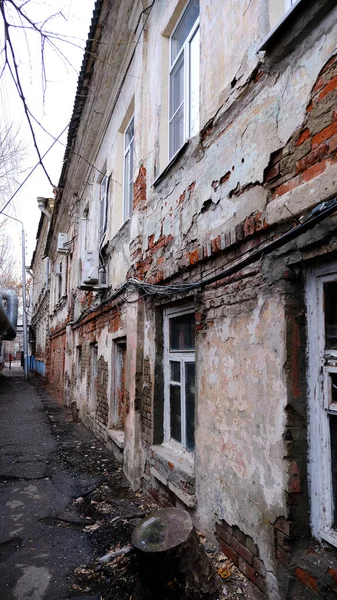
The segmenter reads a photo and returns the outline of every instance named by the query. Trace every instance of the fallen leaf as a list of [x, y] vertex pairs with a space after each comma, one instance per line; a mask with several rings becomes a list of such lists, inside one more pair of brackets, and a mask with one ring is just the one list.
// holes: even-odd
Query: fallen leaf
[[222, 579], [227, 579], [231, 576], [231, 572], [230, 567], [226, 566], [219, 567], [221, 568], [218, 571], [218, 573]]

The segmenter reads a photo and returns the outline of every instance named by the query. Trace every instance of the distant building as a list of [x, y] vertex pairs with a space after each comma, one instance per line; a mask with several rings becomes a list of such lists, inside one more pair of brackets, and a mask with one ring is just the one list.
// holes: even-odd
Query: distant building
[[33, 313], [30, 320], [29, 327], [29, 368], [34, 371], [44, 376], [48, 375], [49, 328], [50, 310], [50, 262], [49, 258], [45, 253], [45, 249], [52, 211], [54, 204], [54, 199], [48, 199], [38, 198], [39, 204], [42, 211], [36, 238], [36, 246], [34, 251], [30, 268], [33, 276], [30, 288], [30, 306], [33, 307]]
[[[163, 506], [177, 505], [188, 509], [201, 532], [216, 537], [222, 549], [269, 599], [330, 598], [337, 592], [337, 218], [337, 6], [332, 0], [168, 1], [97, 0], [82, 66], [64, 162], [49, 229], [45, 219], [40, 223], [36, 253], [33, 257], [36, 355], [45, 361], [50, 383], [67, 406], [75, 403], [82, 421], [117, 454], [134, 489], [141, 487]], [[45, 273], [46, 255], [50, 262], [50, 285], [39, 291]]]

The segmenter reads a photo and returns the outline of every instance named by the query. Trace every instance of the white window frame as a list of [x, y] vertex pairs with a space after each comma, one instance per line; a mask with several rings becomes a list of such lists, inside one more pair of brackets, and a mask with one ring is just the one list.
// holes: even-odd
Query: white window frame
[[[169, 74], [168, 97], [168, 104], [169, 108], [168, 119], [168, 144], [169, 160], [172, 160], [179, 151], [182, 146], [191, 135], [190, 124], [190, 78], [191, 70], [190, 47], [191, 42], [200, 28], [200, 14], [192, 27], [182, 47], [172, 63], [171, 61], [172, 47], [172, 38], [182, 19], [188, 7], [189, 3], [188, 1], [170, 37], [169, 52]], [[184, 86], [183, 101], [170, 118], [171, 104], [171, 87], [172, 73], [177, 63], [181, 58], [183, 54], [184, 68]], [[184, 106], [184, 138], [180, 147], [176, 149], [171, 153], [170, 143], [171, 137], [171, 124], [183, 104]], [[198, 118], [200, 117], [200, 88], [198, 97], [199, 105]], [[199, 62], [200, 60], [200, 45], [199, 47]]]
[[292, 8], [297, 1], [298, 0], [284, 0], [285, 7], [285, 11], [291, 10], [289, 9]]
[[337, 261], [329, 265], [314, 267], [308, 271], [306, 291], [307, 297], [308, 325], [308, 389], [310, 417], [309, 422], [309, 477], [311, 501], [311, 524], [314, 537], [324, 540], [337, 547], [337, 528], [333, 528], [334, 518], [332, 469], [331, 458], [330, 427], [329, 415], [337, 415], [337, 405], [328, 402], [330, 387], [330, 381], [329, 373], [337, 373], [337, 349], [325, 349], [324, 289], [324, 283], [337, 281]]
[[[172, 308], [164, 310], [164, 443], [174, 446], [179, 449], [189, 451], [186, 446], [186, 412], [185, 389], [185, 363], [195, 362], [195, 350], [178, 352], [179, 351], [170, 352], [169, 347], [169, 319], [185, 315], [195, 314], [194, 306], [190, 305], [184, 308]], [[171, 437], [170, 416], [170, 385], [171, 381], [170, 370], [170, 361], [181, 362], [181, 379], [180, 383], [181, 395], [181, 443]]]
[[99, 181], [100, 188], [99, 189], [99, 239], [100, 243], [103, 238], [107, 225], [107, 214], [108, 192], [108, 186], [109, 182], [106, 172]]
[[98, 346], [97, 342], [95, 342], [90, 344], [90, 383], [88, 403], [88, 412], [90, 416], [92, 413], [96, 413], [97, 407], [97, 385], [98, 363]]
[[84, 210], [82, 214], [81, 227], [81, 253], [83, 256], [83, 254], [88, 248], [89, 223], [89, 207], [87, 206]]
[[[133, 170], [134, 148], [134, 116], [133, 114], [127, 125], [124, 132], [124, 138], [123, 145], [124, 149], [123, 158], [123, 223], [129, 219], [132, 215], [133, 195], [133, 186], [130, 187], [130, 184], [133, 183]], [[133, 125], [133, 135], [130, 141], [126, 145], [126, 135], [132, 123]], [[130, 175], [129, 181], [126, 181], [126, 175], [127, 171]]]
[[50, 261], [49, 257], [45, 257], [43, 260], [44, 268], [44, 285], [47, 289], [49, 288], [50, 280]]
[[55, 273], [55, 303], [58, 303], [61, 299], [63, 295], [63, 280], [64, 278], [63, 263], [61, 260], [60, 262], [55, 264], [55, 269], [58, 268], [58, 273]]

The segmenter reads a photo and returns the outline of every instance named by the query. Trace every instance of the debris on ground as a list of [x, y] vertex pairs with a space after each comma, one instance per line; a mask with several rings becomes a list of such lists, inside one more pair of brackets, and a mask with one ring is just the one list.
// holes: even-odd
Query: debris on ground
[[[93, 560], [90, 564], [79, 564], [72, 574], [72, 581], [69, 585], [69, 599], [108, 600], [153, 600], [144, 596], [140, 586], [137, 560], [131, 541], [132, 532], [138, 523], [149, 513], [159, 508], [155, 502], [140, 491], [133, 492], [125, 477], [121, 466], [110, 452], [78, 421], [74, 422], [71, 410], [54, 402], [45, 390], [41, 390], [41, 398], [48, 421], [56, 441], [56, 448], [48, 463], [48, 475], [51, 479], [61, 463], [64, 469], [74, 481], [74, 490], [73, 499], [70, 506], [60, 514], [50, 516], [50, 525], [65, 526], [80, 528], [88, 537], [92, 548]], [[223, 588], [218, 600], [261, 600], [262, 596], [243, 575], [218, 549], [208, 545], [206, 538], [199, 533], [199, 538], [222, 580]], [[169, 581], [161, 597], [155, 600], [184, 600], [183, 590], [177, 591], [177, 581]]]

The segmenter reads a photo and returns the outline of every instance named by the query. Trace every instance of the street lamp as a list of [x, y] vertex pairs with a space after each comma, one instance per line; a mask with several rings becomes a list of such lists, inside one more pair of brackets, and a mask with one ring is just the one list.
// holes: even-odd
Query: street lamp
[[27, 382], [28, 378], [28, 341], [27, 322], [26, 299], [26, 281], [25, 246], [25, 234], [23, 222], [20, 220], [3, 212], [2, 213], [3, 215], [20, 223], [22, 228], [22, 285], [23, 307], [23, 338], [24, 360], [24, 378]]

